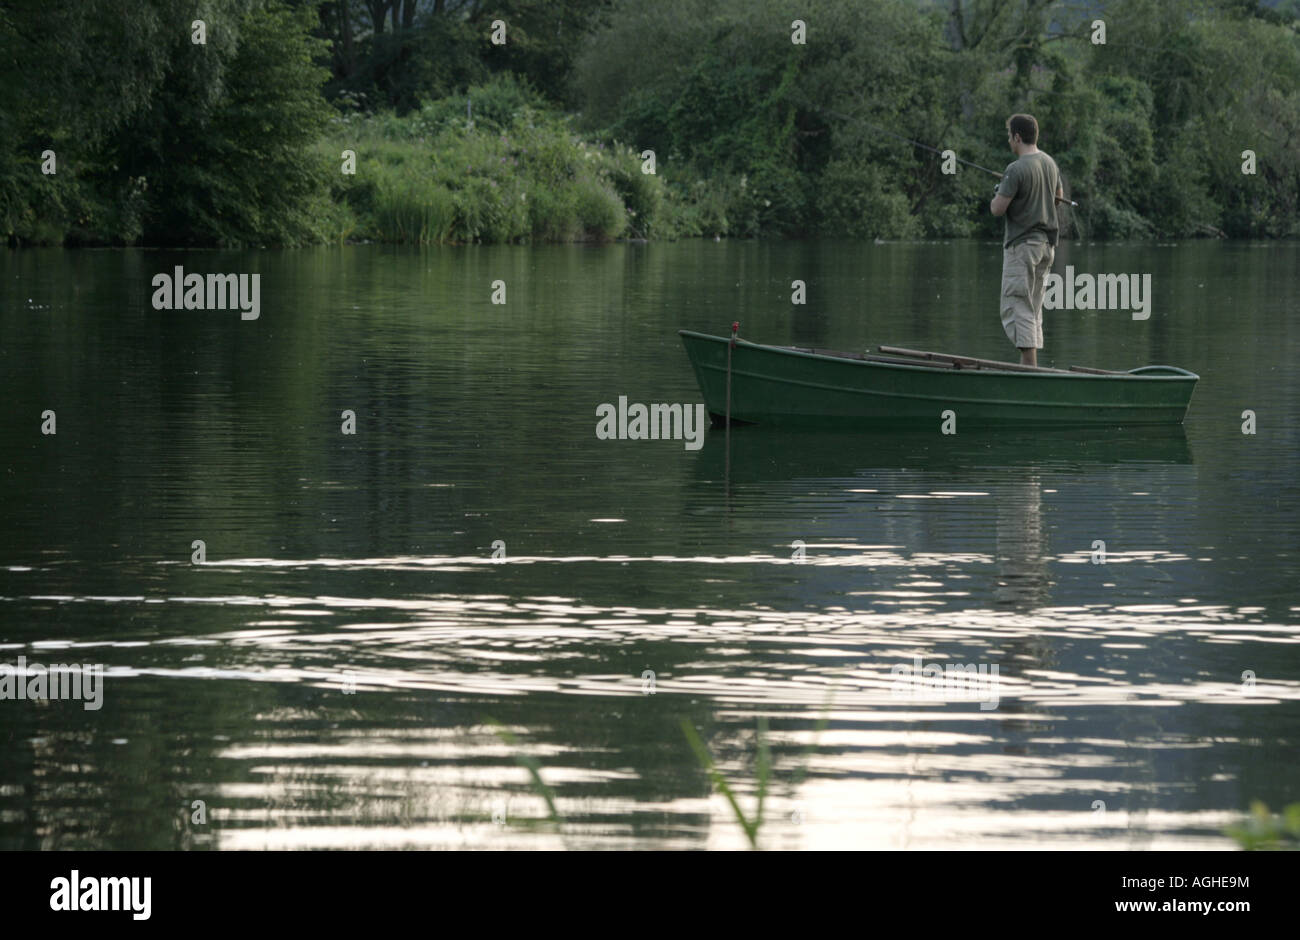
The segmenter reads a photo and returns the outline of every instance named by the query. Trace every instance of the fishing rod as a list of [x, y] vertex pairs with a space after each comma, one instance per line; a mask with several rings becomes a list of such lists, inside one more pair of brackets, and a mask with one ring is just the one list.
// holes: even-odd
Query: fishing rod
[[[886, 135], [920, 148], [943, 156], [944, 151], [908, 138], [862, 120], [833, 110], [812, 105], [814, 109], [833, 117], [859, 124]], [[958, 157], [954, 153], [953, 160], [990, 174], [1000, 179], [1005, 175], [1001, 172], [997, 171]], [[1077, 208], [1078, 203], [1070, 199], [1054, 195], [1056, 202], [1070, 205]]]

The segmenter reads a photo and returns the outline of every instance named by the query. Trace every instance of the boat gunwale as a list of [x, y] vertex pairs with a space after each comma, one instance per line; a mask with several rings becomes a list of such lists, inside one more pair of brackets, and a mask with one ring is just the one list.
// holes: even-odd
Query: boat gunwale
[[[732, 368], [733, 375], [781, 384], [827, 391], [911, 400], [923, 400], [960, 405], [1005, 405], [1032, 408], [1066, 408], [1084, 410], [1100, 407], [1108, 409], [1132, 409], [1135, 413], [1180, 406], [1161, 404], [1154, 405], [1144, 402], [1109, 402], [1102, 404], [1063, 405], [1058, 402], [1010, 398], [998, 399], [985, 397], [969, 398], [946, 394], [939, 395], [909, 391], [900, 392], [877, 389], [864, 390], [787, 377], [775, 378], [767, 374]], [[725, 375], [725, 366], [704, 363], [701, 367]]]
[[[1165, 375], [1138, 374], [1135, 369], [1104, 374], [1065, 371], [1037, 372], [988, 368], [944, 368], [938, 363], [917, 365], [877, 361], [852, 355], [834, 356], [821, 353], [803, 351], [799, 348], [757, 343], [738, 337], [735, 342], [755, 349], [829, 362], [851, 363], [860, 366], [908, 371], [941, 372], [945, 374], [990, 375], [1001, 377], [1095, 380], [1118, 380], [1196, 382], [1200, 380], [1200, 375], [1176, 366], [1154, 365], [1141, 366], [1136, 369], [1176, 369], [1179, 374]], [[731, 342], [730, 338], [683, 329], [678, 329], [678, 335], [725, 344]]]

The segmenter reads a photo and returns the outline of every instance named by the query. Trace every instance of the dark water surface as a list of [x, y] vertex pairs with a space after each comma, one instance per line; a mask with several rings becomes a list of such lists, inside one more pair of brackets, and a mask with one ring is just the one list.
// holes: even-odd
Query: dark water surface
[[[600, 441], [594, 434], [599, 403], [701, 401], [676, 329], [723, 333], [734, 318], [750, 340], [859, 349], [882, 343], [1008, 358], [997, 312], [1001, 250], [996, 244], [692, 243], [666, 245], [218, 253], [31, 251], [0, 255], [0, 663], [103, 663], [103, 708], [70, 701], [0, 700], [0, 848], [741, 847], [745, 837], [699, 767], [679, 724], [690, 719], [749, 809], [754, 805], [758, 718], [766, 717], [775, 768], [759, 843], [772, 848], [1231, 847], [1220, 829], [1254, 798], [1275, 808], [1300, 799], [1300, 402], [1298, 245], [1063, 245], [1056, 270], [1152, 273], [1155, 296], [1147, 322], [1120, 311], [1049, 311], [1043, 364], [1128, 368], [1159, 362], [1202, 375], [1183, 429], [973, 434], [825, 434], [749, 428], [732, 431], [729, 490], [720, 430], [694, 452], [678, 441]], [[179, 263], [189, 271], [261, 274], [261, 318], [244, 322], [235, 311], [153, 311], [150, 279]], [[892, 670], [913, 662], [999, 665], [998, 705], [897, 697]], [[535, 758], [565, 820], [558, 832], [516, 756]], [[793, 279], [807, 281], [808, 305], [789, 304]], [[356, 412], [357, 434], [340, 433], [343, 410]], [[1243, 410], [1257, 413], [1258, 434], [1242, 434]], [[40, 433], [44, 410], [56, 412], [57, 435]], [[192, 541], [205, 541], [207, 563], [191, 564]], [[507, 304], [490, 303], [495, 280], [506, 281]]]

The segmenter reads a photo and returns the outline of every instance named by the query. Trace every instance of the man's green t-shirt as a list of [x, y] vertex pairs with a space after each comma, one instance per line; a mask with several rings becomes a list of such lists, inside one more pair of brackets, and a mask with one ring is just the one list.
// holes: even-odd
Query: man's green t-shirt
[[1005, 249], [1025, 239], [1035, 232], [1042, 232], [1054, 247], [1058, 241], [1058, 223], [1054, 196], [1060, 185], [1059, 171], [1053, 159], [1046, 153], [1039, 151], [1035, 153], [1024, 154], [1007, 166], [1004, 177], [997, 188], [997, 194], [1013, 199], [1005, 212]]

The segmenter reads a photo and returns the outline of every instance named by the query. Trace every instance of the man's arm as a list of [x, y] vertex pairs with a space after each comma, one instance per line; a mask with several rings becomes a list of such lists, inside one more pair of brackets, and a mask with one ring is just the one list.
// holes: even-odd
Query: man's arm
[[1017, 194], [1019, 187], [1018, 173], [1016, 171], [1016, 164], [1011, 164], [995, 189], [995, 195], [990, 204], [990, 212], [996, 217], [1003, 216]]

